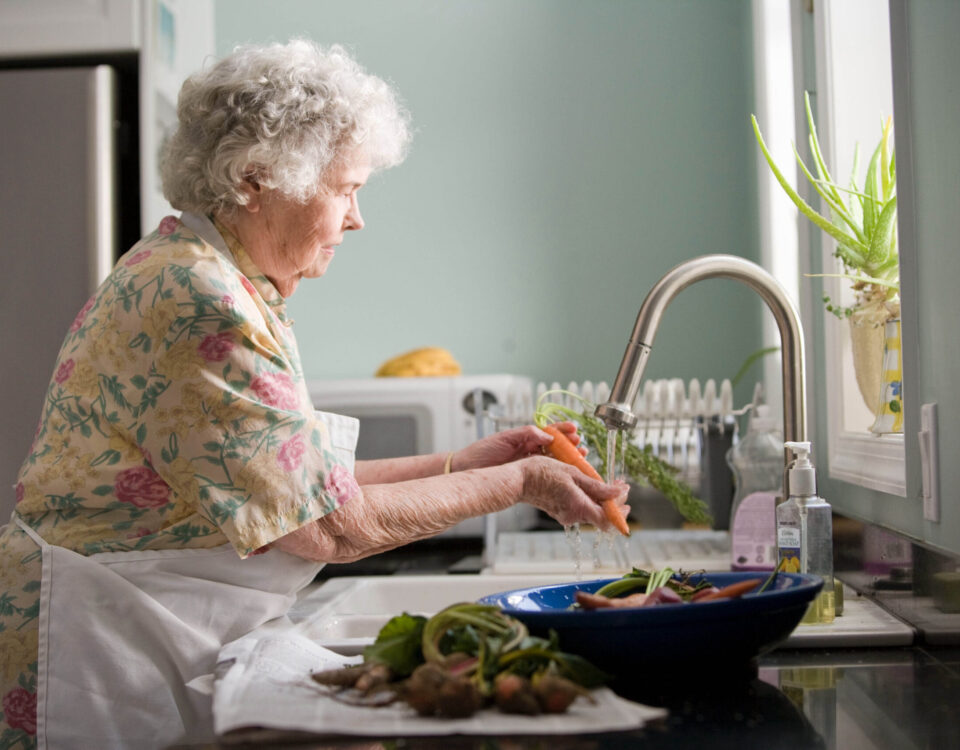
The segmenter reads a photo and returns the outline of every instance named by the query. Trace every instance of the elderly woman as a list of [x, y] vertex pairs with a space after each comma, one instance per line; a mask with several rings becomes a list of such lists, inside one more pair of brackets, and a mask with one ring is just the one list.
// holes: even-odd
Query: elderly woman
[[[598, 504], [609, 497], [623, 503], [625, 488], [596, 482], [540, 453], [552, 438], [532, 426], [496, 434], [455, 453], [353, 463], [354, 423], [312, 411], [285, 302], [303, 279], [322, 276], [348, 232], [363, 228], [357, 195], [373, 171], [400, 163], [410, 139], [406, 117], [386, 83], [364, 72], [342, 49], [297, 42], [240, 50], [184, 83], [179, 102], [179, 127], [168, 145], [163, 173], [165, 195], [183, 215], [168, 218], [124, 256], [72, 323], [59, 355], [31, 450], [18, 476], [15, 513], [0, 537], [0, 738], [5, 746], [148, 747], [210, 734], [210, 700], [185, 684], [211, 671], [220, 646], [283, 614], [324, 562], [350, 561], [441, 532], [464, 519], [526, 502], [564, 523], [608, 524]], [[563, 427], [576, 442], [574, 425]]]

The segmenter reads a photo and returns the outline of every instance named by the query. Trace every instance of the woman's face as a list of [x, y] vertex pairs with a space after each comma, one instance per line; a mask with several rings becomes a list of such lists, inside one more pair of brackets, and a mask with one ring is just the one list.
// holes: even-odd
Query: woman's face
[[274, 191], [256, 185], [250, 186], [250, 203], [241, 209], [232, 228], [254, 262], [285, 298], [291, 295], [302, 278], [317, 278], [325, 273], [347, 231], [362, 229], [364, 225], [358, 206], [357, 192], [366, 182], [372, 170], [364, 161], [349, 160], [332, 166], [325, 176], [324, 185], [316, 196], [304, 204], [289, 199]]

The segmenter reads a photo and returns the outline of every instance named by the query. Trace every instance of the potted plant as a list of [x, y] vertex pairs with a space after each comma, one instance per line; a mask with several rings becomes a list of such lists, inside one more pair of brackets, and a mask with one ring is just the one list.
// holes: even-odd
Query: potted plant
[[882, 122], [881, 137], [870, 159], [862, 189], [858, 183], [859, 146], [855, 149], [854, 161], [848, 185], [844, 188], [833, 179], [823, 158], [810, 105], [809, 94], [805, 93], [805, 106], [809, 132], [809, 145], [816, 169], [816, 177], [793, 148], [801, 171], [821, 197], [829, 210], [829, 219], [822, 215], [803, 200], [777, 167], [764, 141], [755, 116], [751, 116], [754, 132], [762, 152], [775, 177], [801, 213], [838, 242], [835, 254], [844, 268], [841, 273], [823, 275], [849, 279], [854, 293], [853, 303], [847, 307], [824, 296], [825, 308], [839, 318], [849, 320], [858, 386], [867, 406], [878, 416], [885, 411], [899, 411], [899, 390], [897, 386], [895, 404], [884, 399], [884, 347], [891, 330], [888, 324], [895, 324], [899, 332], [899, 267], [897, 245], [897, 210], [895, 158], [892, 136], [892, 117]]

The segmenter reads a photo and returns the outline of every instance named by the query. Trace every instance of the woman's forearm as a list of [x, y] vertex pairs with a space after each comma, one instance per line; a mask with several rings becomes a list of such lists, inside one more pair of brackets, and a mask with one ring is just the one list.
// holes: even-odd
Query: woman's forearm
[[443, 473], [447, 454], [442, 453], [361, 461], [355, 462], [354, 475], [360, 486], [392, 483], [424, 478], [438, 475]]
[[516, 463], [442, 476], [364, 486], [361, 492], [342, 507], [313, 523], [278, 540], [277, 547], [298, 556], [324, 562], [349, 562], [437, 534], [468, 518], [505, 509], [513, 505], [523, 492], [523, 472]]

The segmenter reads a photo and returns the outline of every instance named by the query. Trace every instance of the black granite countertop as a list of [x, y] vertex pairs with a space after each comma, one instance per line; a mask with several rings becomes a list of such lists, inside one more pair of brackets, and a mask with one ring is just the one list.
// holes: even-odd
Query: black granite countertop
[[245, 731], [209, 748], [299, 747], [362, 750], [596, 750], [607, 748], [703, 749], [824, 750], [910, 750], [914, 748], [960, 749], [960, 649], [914, 648], [780, 651], [762, 657], [742, 674], [711, 682], [670, 686], [669, 675], [640, 675], [633, 686], [619, 691], [632, 699], [669, 708], [668, 718], [638, 731], [576, 736], [393, 738], [321, 740], [296, 733]]
[[[295, 746], [314, 749], [389, 750], [587, 750], [634, 748], [713, 750], [756, 748], [766, 750], [867, 750], [960, 749], [960, 652], [954, 623], [948, 637], [930, 638], [924, 627], [916, 625], [917, 638], [913, 647], [777, 650], [760, 658], [738, 674], [726, 674], [713, 680], [695, 679], [674, 686], [668, 674], [644, 674], [616, 690], [624, 697], [670, 710], [666, 719], [637, 731], [573, 736], [475, 737], [468, 736], [321, 739], [295, 732], [245, 730], [206, 748], [262, 748]], [[419, 543], [367, 561], [340, 566], [326, 566], [317, 581], [343, 576], [479, 572], [483, 547], [474, 540], [440, 539]], [[926, 600], [894, 601], [901, 609]], [[884, 602], [897, 617], [903, 613]]]

